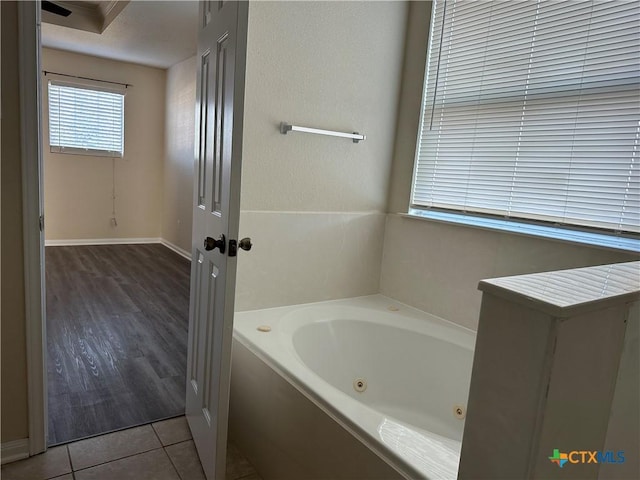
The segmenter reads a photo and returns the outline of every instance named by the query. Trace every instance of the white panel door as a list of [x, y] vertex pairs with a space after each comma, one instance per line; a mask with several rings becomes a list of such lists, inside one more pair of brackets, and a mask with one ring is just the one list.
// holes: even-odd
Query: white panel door
[[233, 323], [240, 188], [243, 107], [248, 9], [248, 2], [226, 1], [200, 1], [198, 42], [197, 107], [192, 254], [190, 312], [187, 377], [186, 415], [203, 468], [209, 480], [224, 480], [225, 472], [230, 366]]

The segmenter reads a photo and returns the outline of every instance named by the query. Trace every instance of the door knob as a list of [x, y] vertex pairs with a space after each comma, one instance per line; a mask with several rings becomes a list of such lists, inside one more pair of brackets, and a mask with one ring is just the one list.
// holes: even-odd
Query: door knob
[[204, 241], [204, 246], [205, 250], [209, 251], [218, 248], [223, 255], [225, 251], [225, 236], [220, 234], [220, 237], [216, 240], [210, 237], [206, 237]]
[[229, 240], [229, 251], [228, 255], [231, 257], [235, 257], [237, 255], [237, 251], [238, 247], [246, 251], [251, 250], [252, 246], [251, 240], [249, 237], [245, 237], [239, 241], [239, 242], [233, 239]]
[[239, 241], [239, 247], [244, 250], [247, 251], [251, 250], [252, 246], [251, 239], [252, 238], [246, 237]]

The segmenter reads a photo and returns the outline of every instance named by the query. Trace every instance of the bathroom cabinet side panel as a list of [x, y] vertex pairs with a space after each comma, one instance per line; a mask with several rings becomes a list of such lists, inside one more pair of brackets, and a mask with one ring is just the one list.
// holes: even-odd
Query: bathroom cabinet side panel
[[545, 314], [494, 296], [485, 292], [483, 296], [477, 338], [458, 478], [474, 480], [483, 478], [498, 479], [526, 478], [531, 467], [532, 442], [540, 428], [540, 414], [549, 372], [555, 320]]

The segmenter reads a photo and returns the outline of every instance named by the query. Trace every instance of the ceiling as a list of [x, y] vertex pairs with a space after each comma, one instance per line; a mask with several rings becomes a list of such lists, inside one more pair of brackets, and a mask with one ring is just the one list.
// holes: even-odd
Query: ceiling
[[44, 12], [42, 18], [42, 45], [46, 47], [161, 68], [167, 68], [191, 56], [196, 53], [198, 6], [198, 1], [156, 1], [134, 0], [127, 2], [66, 2], [54, 0], [56, 4], [66, 7], [73, 12], [67, 19]]

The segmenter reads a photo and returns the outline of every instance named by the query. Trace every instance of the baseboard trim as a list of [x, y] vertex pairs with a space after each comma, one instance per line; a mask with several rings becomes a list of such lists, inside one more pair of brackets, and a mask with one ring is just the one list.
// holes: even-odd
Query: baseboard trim
[[191, 261], [192, 258], [190, 252], [189, 252], [182, 248], [164, 239], [160, 239], [160, 243], [188, 260]]
[[158, 243], [162, 243], [162, 239], [158, 238], [142, 238], [137, 237], [133, 238], [113, 238], [91, 239], [69, 239], [45, 240], [45, 246], [69, 246], [92, 245], [101, 245], [124, 244], [137, 244]]
[[4, 464], [24, 459], [29, 457], [29, 439], [27, 438], [1, 443], [0, 447], [0, 463]]
[[94, 245], [105, 245], [128, 244], [139, 244], [160, 243], [186, 259], [191, 260], [191, 254], [186, 250], [165, 239], [157, 237], [152, 237], [148, 238], [124, 238], [90, 239], [67, 239], [45, 240], [45, 246], [71, 246]]

